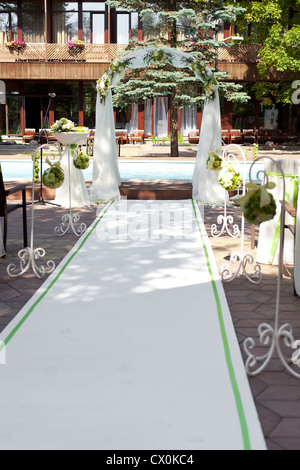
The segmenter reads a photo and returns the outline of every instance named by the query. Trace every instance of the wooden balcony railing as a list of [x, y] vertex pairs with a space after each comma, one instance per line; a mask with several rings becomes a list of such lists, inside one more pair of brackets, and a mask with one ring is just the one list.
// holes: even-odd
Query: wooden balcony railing
[[[31, 62], [70, 62], [74, 61], [78, 62], [101, 63], [110, 63], [116, 56], [116, 55], [124, 50], [125, 46], [116, 44], [87, 44], [84, 49], [73, 53], [66, 44], [55, 44], [33, 43], [27, 45], [22, 51], [11, 51], [5, 44], [0, 44], [0, 62], [20, 62], [24, 61]], [[219, 48], [218, 55], [219, 62], [233, 62], [254, 63], [258, 62], [258, 53], [262, 46], [257, 44], [248, 44], [242, 45], [232, 46], [228, 48], [223, 47]]]
[[28, 44], [24, 49], [11, 51], [6, 45], [0, 43], [0, 62], [20, 62], [24, 61], [29, 62], [65, 62], [65, 61], [108, 63], [114, 59], [118, 53], [122, 52], [125, 46], [116, 44], [88, 44], [81, 50], [74, 52], [65, 44], [56, 44], [34, 43], [32, 44]]

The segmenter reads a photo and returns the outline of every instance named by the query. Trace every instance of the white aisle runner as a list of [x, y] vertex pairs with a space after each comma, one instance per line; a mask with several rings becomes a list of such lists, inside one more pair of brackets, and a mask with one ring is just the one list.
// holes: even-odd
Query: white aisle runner
[[192, 201], [153, 202], [121, 201], [107, 207], [53, 274], [0, 336], [6, 345], [6, 366], [0, 366], [0, 414], [1, 418], [0, 449], [83, 449], [126, 450], [265, 449], [265, 444], [217, 268], [199, 211]]

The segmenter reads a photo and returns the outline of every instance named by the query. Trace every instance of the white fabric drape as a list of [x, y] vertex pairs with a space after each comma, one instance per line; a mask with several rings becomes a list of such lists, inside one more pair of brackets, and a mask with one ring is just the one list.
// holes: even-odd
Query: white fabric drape
[[[300, 208], [300, 191], [298, 191], [297, 204], [296, 230], [295, 237], [295, 249], [294, 270], [294, 277], [295, 289], [298, 296], [300, 296], [300, 218], [299, 214]], [[298, 174], [299, 180], [297, 181], [300, 181], [300, 167], [298, 167]]]
[[138, 129], [138, 104], [135, 104], [131, 106], [131, 118], [129, 123], [127, 123], [125, 127], [129, 134], [133, 133], [134, 131]]
[[[96, 124], [94, 150], [94, 165], [93, 182], [91, 190], [91, 200], [110, 200], [119, 197], [120, 175], [118, 168], [114, 121], [111, 90], [108, 94], [101, 104], [98, 94], [96, 109]], [[221, 127], [219, 95], [217, 91], [214, 100], [210, 102], [206, 102], [204, 106], [202, 128], [193, 181], [193, 197], [197, 200], [210, 204], [224, 203], [225, 197], [225, 192], [217, 182], [217, 174], [206, 170], [206, 161], [208, 157], [208, 152], [212, 150], [221, 150]], [[129, 67], [134, 69], [148, 66], [146, 58], [154, 48], [131, 53], [126, 56], [126, 60], [130, 60]], [[192, 56], [181, 51], [167, 48], [160, 48], [172, 56], [173, 66], [179, 68], [192, 67], [184, 59], [190, 60]], [[123, 72], [113, 77], [112, 85], [117, 84], [125, 74], [124, 70]], [[212, 77], [212, 73], [207, 66], [206, 70]], [[200, 75], [195, 71], [197, 78], [201, 79]]]
[[197, 129], [197, 108], [196, 106], [190, 107], [187, 106], [181, 109], [181, 133], [184, 137], [188, 136], [189, 132], [194, 131]]
[[[269, 192], [272, 193], [277, 206], [276, 216], [270, 221], [262, 223], [260, 227], [256, 261], [262, 264], [269, 264], [278, 265], [279, 259], [279, 242], [275, 245], [275, 252], [272, 248], [277, 228], [280, 222], [279, 218], [281, 211], [281, 205], [279, 201], [283, 199], [283, 179], [279, 176], [271, 176], [280, 172], [276, 164], [271, 160], [267, 158], [264, 160], [265, 164], [265, 171], [272, 174], [268, 176], [270, 182], [274, 182], [277, 186]], [[286, 194], [289, 194], [288, 201], [293, 206], [294, 190], [298, 184], [298, 177], [300, 166], [300, 161], [296, 160], [283, 160], [279, 160], [285, 176]], [[284, 253], [283, 262], [287, 264], [294, 264], [294, 238], [290, 231], [286, 229], [285, 234]], [[293, 220], [286, 212], [286, 224], [293, 224]], [[277, 239], [279, 241], [279, 235]]]
[[166, 137], [168, 134], [168, 98], [166, 97], [155, 97], [154, 100], [154, 108], [153, 112], [154, 116], [153, 115], [154, 123], [154, 135], [158, 137]]
[[70, 204], [69, 191], [69, 164], [68, 160], [70, 157], [70, 169], [71, 191], [71, 207], [81, 207], [88, 206], [90, 202], [88, 193], [85, 182], [84, 175], [82, 171], [75, 168], [73, 164], [73, 159], [71, 155], [69, 158], [68, 147], [66, 147], [62, 156], [61, 161], [61, 166], [63, 170], [65, 175], [65, 179], [63, 185], [56, 190], [56, 195], [54, 203], [66, 208], [69, 208]]
[[152, 99], [146, 99], [144, 105], [144, 127], [145, 135], [152, 135]]
[[1, 224], [0, 222], [0, 257], [4, 256], [5, 254], [4, 246], [3, 242], [3, 238]]
[[193, 178], [193, 198], [199, 202], [211, 204], [224, 204], [226, 198], [227, 200], [227, 192], [222, 188], [218, 182], [218, 173], [207, 170], [206, 163], [209, 151], [220, 152], [222, 151], [221, 136], [221, 119], [219, 99], [219, 94], [217, 90], [216, 93], [215, 100], [205, 103], [203, 111], [201, 130]]

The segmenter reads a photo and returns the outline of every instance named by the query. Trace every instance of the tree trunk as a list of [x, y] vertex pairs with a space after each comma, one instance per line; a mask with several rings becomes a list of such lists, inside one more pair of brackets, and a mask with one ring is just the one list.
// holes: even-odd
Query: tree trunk
[[171, 152], [170, 156], [173, 157], [179, 157], [178, 138], [178, 133], [179, 129], [178, 122], [178, 109], [174, 106], [175, 96], [175, 89], [171, 96], [170, 97], [170, 115], [171, 137]]
[[[170, 96], [170, 115], [171, 137], [171, 157], [179, 157], [178, 138], [179, 127], [178, 120], [178, 110], [175, 106], [176, 89], [175, 88]], [[171, 48], [176, 48], [177, 44], [177, 27], [176, 20], [172, 20], [170, 26], [170, 44]], [[170, 10], [177, 11], [177, 0], [170, 0]]]

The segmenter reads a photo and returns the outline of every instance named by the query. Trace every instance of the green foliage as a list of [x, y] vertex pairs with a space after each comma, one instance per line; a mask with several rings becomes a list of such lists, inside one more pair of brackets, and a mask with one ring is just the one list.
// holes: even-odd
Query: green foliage
[[[163, 46], [182, 49], [201, 61], [204, 60], [214, 71], [216, 55], [216, 48], [220, 46], [212, 33], [213, 24], [215, 20], [235, 21], [237, 17], [244, 9], [224, 0], [217, 1], [203, 0], [182, 1], [170, 0], [166, 1], [118, 0], [110, 0], [106, 3], [112, 7], [121, 7], [129, 11], [139, 12], [143, 22], [144, 41], [130, 40], [124, 54], [120, 55], [120, 59], [129, 53], [145, 48]], [[140, 70], [128, 69], [126, 74], [122, 81], [115, 86], [113, 100], [115, 107], [122, 109], [131, 104], [142, 102], [148, 98], [170, 95], [176, 108], [195, 105], [202, 106], [205, 98], [201, 80], [189, 69], [175, 69], [162, 55], [155, 63], [144, 69]], [[250, 99], [245, 92], [241, 92], [242, 86], [222, 80], [228, 78], [226, 73], [215, 72], [215, 77], [218, 78], [220, 87], [226, 98], [232, 101], [246, 101]]]
[[262, 44], [263, 46], [259, 54], [260, 61], [258, 65], [258, 69], [262, 77], [267, 77], [271, 69], [275, 69], [279, 72], [288, 72], [293, 79], [300, 70], [300, 50], [299, 46], [300, 42], [300, 0], [263, 0], [261, 1], [242, 1], [237, 3], [241, 6], [245, 7], [245, 11], [241, 16], [238, 23], [241, 31], [244, 21], [251, 25], [251, 35], [248, 41]]

